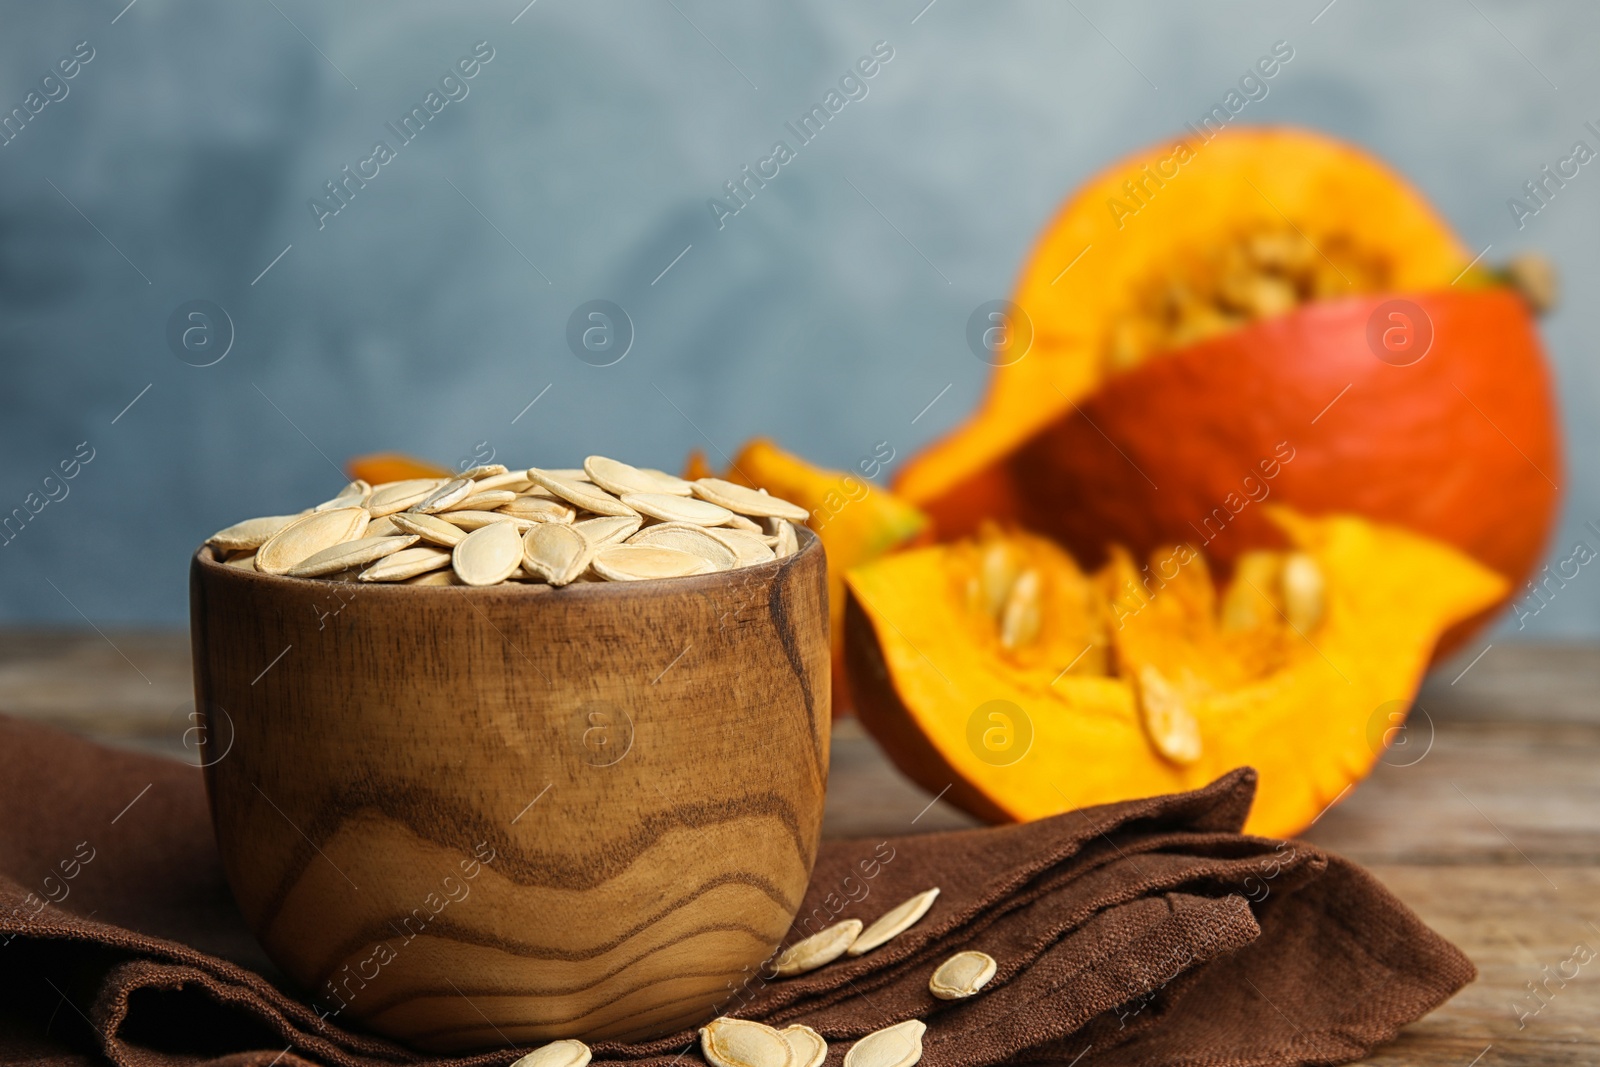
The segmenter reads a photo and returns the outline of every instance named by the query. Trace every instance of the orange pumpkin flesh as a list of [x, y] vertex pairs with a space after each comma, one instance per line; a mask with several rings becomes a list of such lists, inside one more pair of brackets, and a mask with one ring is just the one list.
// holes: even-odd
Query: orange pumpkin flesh
[[[1231, 584], [1217, 591], [1199, 553], [1181, 548], [1161, 550], [1146, 570], [1119, 552], [1099, 574], [1087, 575], [1049, 540], [1018, 534], [912, 549], [853, 569], [847, 574], [846, 647], [859, 717], [901, 770], [925, 788], [992, 822], [1029, 820], [1075, 807], [1197, 787], [1233, 767], [1248, 764], [1261, 771], [1261, 788], [1247, 830], [1270, 835], [1295, 834], [1369, 770], [1390, 735], [1389, 709], [1413, 698], [1439, 632], [1504, 595], [1505, 580], [1451, 547], [1403, 530], [1348, 516], [1311, 519], [1268, 505], [1293, 550], [1242, 556]], [[1194, 731], [1192, 746], [1163, 735], [1172, 703]], [[1034, 616], [1012, 610], [1027, 573]], [[1032, 740], [1021, 755], [1010, 744], [1031, 728]]]
[[[1311, 513], [1351, 511], [1442, 538], [1514, 579], [1532, 572], [1553, 522], [1560, 469], [1549, 380], [1525, 301], [1466, 268], [1469, 256], [1419, 195], [1387, 169], [1351, 147], [1301, 130], [1232, 129], [1203, 144], [1191, 139], [1187, 162], [1167, 144], [1126, 159], [1090, 181], [1050, 224], [1022, 274], [1015, 300], [1032, 323], [1032, 348], [1016, 363], [996, 369], [988, 396], [972, 420], [907, 465], [895, 489], [933, 518], [941, 538], [968, 533], [980, 515], [1014, 520], [1048, 533], [1091, 562], [1117, 541], [1141, 552], [1170, 541], [1197, 540], [1223, 565], [1248, 546], [1282, 544], [1256, 504], [1267, 497]], [[1391, 322], [1383, 305], [1399, 295], [1433, 324], [1432, 346], [1408, 367], [1379, 360], [1369, 339], [1369, 319]]]

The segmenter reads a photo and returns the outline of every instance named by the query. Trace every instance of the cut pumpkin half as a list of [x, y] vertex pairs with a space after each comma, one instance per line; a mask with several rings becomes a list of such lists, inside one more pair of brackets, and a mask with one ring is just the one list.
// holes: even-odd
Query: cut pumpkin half
[[1218, 589], [1200, 552], [1185, 544], [1156, 551], [1145, 565], [1117, 550], [1099, 572], [1087, 573], [1049, 539], [988, 527], [971, 539], [906, 551], [852, 569], [847, 575], [846, 649], [858, 716], [903, 772], [927, 789], [990, 821], [1024, 821], [1087, 805], [1195, 788], [1242, 764], [1257, 768], [1261, 784], [1247, 830], [1272, 836], [1298, 833], [1370, 769], [1392, 734], [1391, 708], [1412, 701], [1440, 633], [1503, 595], [1506, 580], [1446, 544], [1349, 515], [1308, 519], [1282, 507], [1268, 509], [1292, 547], [1241, 555], [1229, 584]]

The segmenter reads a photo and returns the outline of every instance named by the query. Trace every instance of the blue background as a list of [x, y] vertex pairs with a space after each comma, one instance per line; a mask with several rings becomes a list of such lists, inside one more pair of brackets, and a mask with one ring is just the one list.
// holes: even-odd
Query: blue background
[[[182, 623], [189, 552], [209, 531], [249, 515], [295, 511], [335, 492], [346, 456], [395, 447], [451, 464], [488, 450], [516, 465], [570, 466], [592, 451], [671, 468], [696, 447], [716, 461], [758, 433], [830, 465], [851, 465], [887, 440], [901, 458], [958, 422], [979, 397], [986, 373], [963, 339], [971, 310], [1008, 293], [1023, 254], [1066, 191], [1114, 157], [1171, 133], [1210, 109], [1278, 39], [1296, 53], [1242, 120], [1304, 123], [1364, 143], [1412, 177], [1487, 260], [1538, 247], [1562, 268], [1568, 301], [1546, 324], [1570, 442], [1561, 555], [1600, 512], [1595, 367], [1598, 165], [1588, 166], [1519, 232], [1505, 200], [1600, 125], [1600, 11], [1588, 4], [1337, 2], [1177, 5], [937, 2], [718, 4], [697, 0], [380, 5], [122, 0], [105, 4], [13, 5], [0, 38], [0, 110], [10, 111], [79, 40], [96, 56], [0, 155], [0, 506], [8, 513], [86, 439], [96, 458], [0, 554], [0, 622]], [[720, 231], [706, 201], [778, 139], [880, 40], [895, 53], [867, 87]], [[495, 54], [455, 101], [320, 230], [306, 202], [356, 162], [480, 40]], [[569, 315], [596, 297], [626, 308], [637, 334], [625, 359], [602, 369], [576, 359], [565, 342]], [[174, 309], [199, 298], [224, 307], [237, 334], [223, 361], [197, 368], [176, 358], [165, 337]], [[1587, 567], [1523, 633], [1545, 637], [1600, 633], [1600, 578]]]

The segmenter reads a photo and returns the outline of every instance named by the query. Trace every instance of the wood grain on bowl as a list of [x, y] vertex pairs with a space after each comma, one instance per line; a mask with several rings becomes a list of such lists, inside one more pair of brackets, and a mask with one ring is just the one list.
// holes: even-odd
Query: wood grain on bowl
[[829, 687], [825, 562], [819, 542], [807, 533], [800, 553], [781, 561], [713, 574], [618, 585], [386, 586], [280, 578], [223, 566], [202, 549], [192, 564], [191, 605], [197, 703], [210, 716], [206, 772], [218, 842], [239, 907], [274, 960], [325, 1008], [426, 1049], [451, 1050], [558, 1038], [641, 1038], [707, 1020], [784, 937], [806, 887], [818, 843], [828, 765]]

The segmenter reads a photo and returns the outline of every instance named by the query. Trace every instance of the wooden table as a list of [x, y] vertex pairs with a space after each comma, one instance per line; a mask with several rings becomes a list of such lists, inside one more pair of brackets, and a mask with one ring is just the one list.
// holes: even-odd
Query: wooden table
[[[1471, 655], [1439, 671], [1425, 689], [1402, 750], [1314, 825], [1307, 838], [1361, 862], [1478, 964], [1480, 979], [1367, 1062], [1384, 1065], [1435, 1064], [1457, 1067], [1600, 1063], [1600, 775], [1600, 647], [1497, 644], [1458, 677]], [[50, 722], [113, 744], [180, 755], [191, 701], [187, 638], [183, 633], [0, 631], [0, 712]], [[837, 727], [825, 832], [833, 837], [971, 826], [965, 815], [933, 799], [896, 773], [855, 723]]]

